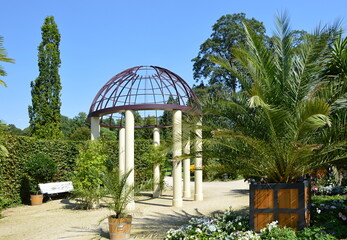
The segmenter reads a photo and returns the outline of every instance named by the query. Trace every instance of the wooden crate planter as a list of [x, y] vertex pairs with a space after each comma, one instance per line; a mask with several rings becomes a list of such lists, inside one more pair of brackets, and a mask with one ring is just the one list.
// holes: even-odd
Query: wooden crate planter
[[251, 183], [250, 188], [250, 225], [251, 229], [258, 232], [268, 224], [277, 219], [279, 226], [285, 226], [290, 227], [296, 230], [300, 230], [309, 225], [310, 221], [310, 185], [308, 180], [296, 183], [273, 183], [265, 184]]

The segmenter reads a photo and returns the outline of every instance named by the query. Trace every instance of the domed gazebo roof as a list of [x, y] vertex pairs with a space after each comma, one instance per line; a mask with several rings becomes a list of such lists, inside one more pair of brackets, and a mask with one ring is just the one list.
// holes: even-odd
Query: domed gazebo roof
[[[199, 113], [198, 101], [196, 96], [187, 83], [178, 75], [164, 68], [156, 66], [137, 66], [126, 70], [118, 74], [109, 80], [99, 91], [95, 97], [90, 108], [88, 117], [95, 117], [95, 116], [112, 118], [112, 115], [127, 110], [181, 110], [185, 112], [192, 111]], [[119, 127], [117, 126], [108, 126], [111, 127]]]

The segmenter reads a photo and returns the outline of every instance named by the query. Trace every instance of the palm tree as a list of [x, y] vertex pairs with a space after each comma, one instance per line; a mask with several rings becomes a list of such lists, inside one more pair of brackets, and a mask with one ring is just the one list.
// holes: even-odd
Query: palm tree
[[327, 99], [319, 96], [316, 92], [317, 87], [321, 84], [323, 67], [321, 63], [325, 62], [329, 45], [336, 32], [336, 27], [317, 30], [311, 35], [305, 35], [302, 43], [296, 46], [293, 42], [293, 32], [289, 26], [289, 20], [286, 14], [276, 18], [277, 30], [272, 38], [270, 46], [266, 43], [246, 25], [244, 25], [247, 39], [246, 44], [240, 48], [233, 49], [234, 57], [233, 62], [242, 68], [236, 68], [229, 60], [219, 56], [210, 57], [214, 62], [219, 64], [231, 72], [237, 77], [241, 84], [242, 91], [230, 95], [229, 99], [222, 101], [217, 112], [214, 108], [207, 108], [208, 114], [216, 114], [230, 121], [230, 130], [214, 130], [214, 140], [228, 149], [234, 154], [251, 176], [262, 178], [268, 182], [295, 182], [300, 177], [305, 175], [309, 170], [333, 160], [331, 159], [315, 157], [322, 151], [322, 145], [316, 138], [316, 133], [326, 126], [331, 126], [331, 120], [329, 116], [331, 105]]
[[[14, 60], [10, 58], [7, 57], [7, 55], [6, 51], [3, 46], [3, 38], [4, 37], [0, 36], [0, 61], [4, 62], [13, 63], [14, 63]], [[0, 64], [0, 76], [5, 76], [7, 75], [3, 68], [2, 68]], [[4, 81], [0, 79], [0, 84], [6, 87], [6, 83]]]
[[331, 106], [330, 118], [332, 127], [330, 128], [325, 127], [322, 131], [317, 132], [317, 140], [323, 144], [321, 151], [322, 154], [319, 157], [329, 161], [333, 162], [332, 167], [334, 169], [335, 177], [337, 184], [341, 183], [342, 179], [336, 167], [346, 167], [347, 151], [346, 152], [347, 138], [347, 58], [347, 37], [343, 38], [340, 31], [335, 40], [331, 45], [327, 54], [327, 59], [325, 63], [323, 74], [325, 80], [321, 84], [317, 86], [315, 94], [321, 98], [324, 98]]

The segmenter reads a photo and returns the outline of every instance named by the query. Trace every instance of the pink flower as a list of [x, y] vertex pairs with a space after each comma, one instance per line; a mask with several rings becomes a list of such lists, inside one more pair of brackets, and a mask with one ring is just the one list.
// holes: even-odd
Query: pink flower
[[318, 187], [316, 186], [312, 186], [312, 191], [317, 191], [318, 189]]
[[340, 211], [339, 214], [338, 214], [340, 218], [344, 221], [346, 221], [347, 219], [347, 218], [344, 214], [343, 215]]

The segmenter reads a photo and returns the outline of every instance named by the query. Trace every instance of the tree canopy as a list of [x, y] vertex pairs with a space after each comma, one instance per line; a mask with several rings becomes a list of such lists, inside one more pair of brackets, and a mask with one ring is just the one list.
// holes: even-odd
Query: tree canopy
[[246, 35], [242, 23], [247, 24], [261, 38], [266, 38], [265, 33], [265, 28], [263, 23], [253, 18], [252, 19], [246, 18], [246, 13], [238, 13], [234, 14], [228, 14], [220, 17], [212, 27], [212, 35], [200, 46], [200, 50], [197, 57], [192, 59], [193, 65], [193, 70], [194, 78], [197, 82], [204, 79], [207, 79], [209, 84], [222, 84], [226, 87], [234, 91], [235, 91], [238, 83], [236, 77], [231, 73], [222, 67], [210, 60], [210, 55], [220, 55], [232, 62], [233, 57], [232, 48], [243, 45], [246, 40]]

